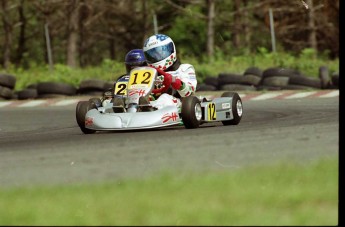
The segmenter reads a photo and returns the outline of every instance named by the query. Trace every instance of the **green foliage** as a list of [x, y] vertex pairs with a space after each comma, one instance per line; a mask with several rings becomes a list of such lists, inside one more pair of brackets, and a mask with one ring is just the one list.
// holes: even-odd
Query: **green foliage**
[[[183, 0], [169, 1], [150, 0], [112, 1], [43, 1], [39, 0], [25, 1], [12, 1], [6, 0], [2, 6], [4, 19], [0, 25], [0, 46], [10, 51], [9, 56], [11, 62], [25, 69], [31, 69], [34, 61], [39, 66], [47, 63], [47, 49], [45, 31], [45, 25], [48, 25], [52, 56], [54, 64], [65, 64], [67, 58], [66, 54], [70, 45], [78, 46], [75, 56], [82, 66], [99, 66], [105, 58], [111, 58], [120, 61], [125, 53], [130, 49], [142, 46], [142, 42], [153, 30], [152, 16], [156, 14], [160, 33], [168, 34], [174, 39], [182, 56], [188, 58], [197, 58], [202, 61], [206, 49], [207, 31], [207, 22], [209, 1], [187, 1]], [[310, 29], [308, 23], [308, 14], [301, 5], [288, 1], [263, 1], [257, 0], [245, 1], [216, 0], [213, 22], [214, 37], [214, 47], [217, 55], [222, 52], [226, 57], [255, 53], [258, 46], [270, 48], [271, 44], [270, 29], [268, 19], [267, 8], [275, 8], [274, 17], [276, 26], [275, 35], [279, 52], [290, 51], [296, 55], [305, 48], [310, 46], [308, 39]], [[320, 23], [316, 23], [316, 28], [318, 48], [318, 55], [335, 57], [339, 56], [338, 23], [339, 9], [333, 6], [338, 4], [339, 0], [334, 4], [323, 4], [322, 0], [318, 0], [314, 3], [315, 19], [324, 18]], [[78, 39], [68, 39], [73, 24], [78, 24]], [[6, 55], [4, 50], [0, 54], [2, 64]], [[80, 10], [79, 15], [68, 12], [76, 9]], [[279, 60], [274, 64], [281, 65], [285, 63]], [[234, 36], [238, 37], [238, 42], [234, 42]], [[325, 10], [315, 10], [322, 6]]]
[[206, 43], [206, 20], [201, 19], [197, 16], [202, 10], [200, 6], [192, 6], [194, 5], [186, 7], [186, 13], [177, 17], [173, 23], [174, 25], [167, 33], [170, 37], [174, 37], [173, 39], [175, 44], [177, 48], [178, 54], [184, 57], [188, 57], [199, 56], [204, 52]]

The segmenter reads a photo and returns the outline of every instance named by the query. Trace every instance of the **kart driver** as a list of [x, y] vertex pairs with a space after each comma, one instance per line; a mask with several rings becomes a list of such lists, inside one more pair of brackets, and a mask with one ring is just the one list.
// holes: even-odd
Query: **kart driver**
[[[132, 69], [138, 67], [143, 66], [147, 66], [146, 60], [142, 49], [133, 49], [128, 52], [125, 57], [125, 62], [126, 74], [120, 76], [117, 80], [118, 81], [121, 79], [127, 80], [128, 82], [129, 78], [129, 74]], [[114, 90], [116, 82], [115, 81], [113, 88], [112, 88], [108, 91], [104, 92], [102, 99], [102, 105], [104, 106], [114, 98]], [[118, 101], [116, 102], [120, 102], [122, 101]]]
[[[194, 67], [190, 64], [181, 64], [177, 57], [175, 45], [173, 41], [169, 36], [162, 34], [155, 34], [148, 38], [145, 42], [143, 48], [146, 60], [148, 65], [155, 68], [158, 72], [160, 74], [172, 81], [171, 86], [173, 89], [171, 94], [165, 93], [160, 95], [155, 101], [151, 101], [150, 104], [158, 109], [162, 108], [169, 105], [176, 105], [179, 110], [181, 106], [181, 103], [179, 97], [185, 97], [194, 94], [197, 85], [197, 81]], [[140, 99], [138, 104], [149, 104], [148, 100]]]

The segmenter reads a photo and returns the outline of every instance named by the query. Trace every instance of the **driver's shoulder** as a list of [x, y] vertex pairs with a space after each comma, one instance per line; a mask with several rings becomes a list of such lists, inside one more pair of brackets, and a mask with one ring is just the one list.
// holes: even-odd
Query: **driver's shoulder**
[[194, 71], [194, 66], [190, 64], [186, 63], [184, 63], [180, 65], [179, 69], [183, 71], [190, 70], [188, 69], [193, 69]]
[[177, 72], [177, 74], [182, 73], [194, 72], [195, 70], [193, 66], [193, 65], [185, 63], [183, 64], [181, 64], [176, 71], [172, 71], [168, 73], [176, 74]]

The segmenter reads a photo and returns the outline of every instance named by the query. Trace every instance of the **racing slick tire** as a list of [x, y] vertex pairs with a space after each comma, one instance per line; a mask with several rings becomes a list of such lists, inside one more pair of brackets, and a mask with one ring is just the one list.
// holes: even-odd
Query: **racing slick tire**
[[85, 116], [87, 112], [91, 109], [96, 108], [95, 104], [93, 102], [85, 101], [80, 101], [77, 103], [76, 110], [76, 118], [78, 125], [83, 133], [86, 134], [92, 134], [96, 132], [95, 130], [89, 129], [85, 127]]
[[198, 128], [200, 124], [202, 117], [202, 110], [201, 106], [200, 101], [197, 97], [193, 96], [183, 97], [182, 102], [181, 117], [184, 124], [185, 128], [189, 129]]
[[225, 92], [220, 96], [223, 97], [232, 97], [232, 110], [234, 118], [232, 120], [222, 121], [223, 125], [238, 125], [241, 120], [243, 112], [243, 107], [241, 99], [237, 92]]

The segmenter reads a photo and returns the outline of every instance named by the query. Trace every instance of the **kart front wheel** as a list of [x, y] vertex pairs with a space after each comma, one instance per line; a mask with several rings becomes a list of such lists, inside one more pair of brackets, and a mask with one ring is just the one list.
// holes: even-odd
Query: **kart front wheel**
[[230, 97], [232, 98], [232, 102], [231, 104], [233, 116], [234, 117], [232, 120], [222, 121], [223, 125], [238, 125], [241, 120], [243, 112], [243, 107], [241, 99], [237, 92], [224, 92], [221, 97]]
[[89, 129], [85, 127], [85, 117], [87, 112], [91, 109], [96, 108], [95, 103], [87, 101], [80, 101], [77, 103], [76, 110], [76, 120], [81, 130], [84, 134], [91, 134], [96, 132], [95, 130]]
[[181, 114], [182, 120], [186, 128], [190, 129], [199, 127], [201, 119], [202, 119], [202, 110], [201, 106], [200, 101], [197, 97], [193, 96], [189, 96], [182, 99], [182, 105]]

